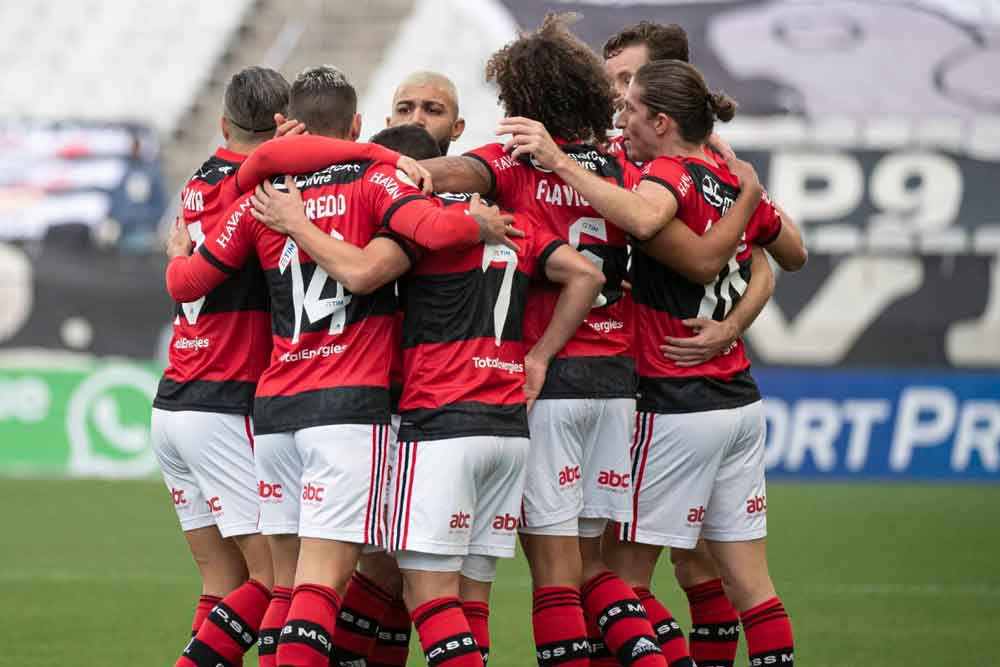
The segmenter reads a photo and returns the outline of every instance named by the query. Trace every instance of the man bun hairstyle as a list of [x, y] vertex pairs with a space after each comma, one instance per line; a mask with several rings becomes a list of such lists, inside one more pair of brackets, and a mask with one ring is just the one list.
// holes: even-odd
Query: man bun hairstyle
[[712, 134], [716, 118], [726, 123], [735, 116], [737, 105], [734, 100], [721, 91], [710, 91], [701, 73], [692, 65], [676, 60], [661, 60], [647, 63], [635, 73], [634, 84], [641, 89], [640, 101], [648, 107], [651, 116], [662, 113], [676, 120], [682, 139], [694, 143], [702, 143]]
[[606, 132], [613, 122], [615, 96], [610, 81], [604, 72], [602, 60], [568, 28], [575, 15], [548, 13], [537, 30], [522, 33], [518, 39], [508, 44], [491, 56], [486, 66], [486, 80], [498, 84], [499, 100], [503, 105], [507, 116], [525, 116], [541, 122], [554, 137], [568, 141], [602, 143], [606, 142]]
[[603, 56], [605, 60], [612, 58], [618, 55], [625, 49], [632, 46], [644, 45], [648, 48], [649, 61], [674, 59], [686, 62], [690, 61], [688, 40], [686, 31], [679, 24], [663, 24], [645, 20], [627, 27], [607, 40], [603, 48]]
[[280, 73], [270, 68], [251, 66], [234, 73], [225, 89], [223, 99], [223, 114], [237, 130], [245, 134], [244, 139], [260, 140], [259, 134], [272, 134], [276, 128], [274, 117], [276, 113], [286, 113], [289, 100], [290, 85]]
[[303, 69], [292, 83], [289, 102], [289, 116], [305, 124], [310, 133], [334, 137], [346, 137], [350, 132], [354, 117], [357, 111], [357, 94], [354, 87], [342, 71], [330, 64]]

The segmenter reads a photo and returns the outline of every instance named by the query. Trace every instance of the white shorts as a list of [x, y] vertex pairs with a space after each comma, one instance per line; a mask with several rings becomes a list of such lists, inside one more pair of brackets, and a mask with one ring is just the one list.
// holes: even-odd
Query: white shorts
[[528, 438], [484, 436], [473, 436], [451, 439], [399, 443], [389, 523], [389, 550], [460, 556], [471, 554], [500, 557], [513, 557], [529, 442]]
[[384, 483], [388, 465], [387, 451], [389, 432], [388, 425], [370, 425], [340, 424], [307, 428], [289, 433], [267, 434], [257, 436], [257, 473], [259, 478], [262, 534], [297, 534], [301, 537], [321, 538], [363, 544], [384, 545]]
[[257, 500], [257, 481], [254, 469], [254, 443], [250, 419], [246, 416], [196, 411], [170, 411], [153, 408], [151, 422], [151, 433], [153, 448], [172, 498], [182, 529], [186, 531], [216, 525], [224, 538], [258, 532], [259, 510]]
[[547, 534], [543, 527], [564, 524], [567, 520], [581, 517], [625, 521], [631, 517], [629, 449], [635, 422], [635, 399], [620, 398], [616, 399], [538, 399], [529, 415], [531, 442], [521, 520], [532, 534]]
[[766, 536], [766, 495], [764, 457], [765, 427], [761, 401], [737, 408], [684, 414], [639, 413], [639, 424], [632, 450], [634, 488], [632, 517], [619, 525], [619, 537], [626, 541], [690, 549], [694, 548], [699, 538], [718, 541], [748, 541]]

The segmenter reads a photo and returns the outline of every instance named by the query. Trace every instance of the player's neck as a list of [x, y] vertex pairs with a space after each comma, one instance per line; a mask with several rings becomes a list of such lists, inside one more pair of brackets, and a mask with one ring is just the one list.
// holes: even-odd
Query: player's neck
[[703, 143], [697, 142], [675, 141], [672, 147], [672, 154], [681, 157], [689, 157], [710, 162], [715, 162], [705, 150]]
[[252, 153], [252, 152], [264, 142], [257, 143], [243, 142], [231, 139], [225, 143], [225, 147], [227, 150], [246, 156]]

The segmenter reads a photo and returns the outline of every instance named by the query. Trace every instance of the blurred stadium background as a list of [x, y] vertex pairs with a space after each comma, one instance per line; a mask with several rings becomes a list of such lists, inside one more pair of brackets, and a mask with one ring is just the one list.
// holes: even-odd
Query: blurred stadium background
[[[272, 65], [290, 78], [307, 65], [330, 63], [345, 69], [359, 90], [367, 137], [382, 127], [396, 82], [414, 69], [437, 69], [456, 81], [468, 130], [453, 153], [493, 140], [496, 94], [482, 80], [488, 54], [553, 10], [581, 12], [577, 32], [596, 47], [624, 25], [644, 18], [682, 24], [690, 34], [693, 62], [741, 104], [737, 121], [721, 129], [740, 155], [753, 162], [772, 195], [803, 225], [812, 258], [802, 274], [779, 278], [775, 297], [747, 335], [768, 407], [772, 575], [793, 617], [802, 665], [1000, 665], [1000, 486], [1000, 158], [1000, 2], [985, 0], [676, 2], [488, 0], [221, 0], [21, 2], [0, 2], [0, 314], [0, 504], [4, 509], [0, 665], [171, 664], [184, 643], [198, 581], [158, 478], [148, 439], [149, 406], [165, 356], [171, 307], [163, 285], [162, 224], [174, 216], [180, 185], [220, 140], [217, 129], [222, 87], [232, 72], [248, 64]], [[505, 566], [493, 606], [493, 665], [532, 665], [527, 570], [520, 559]], [[687, 628], [684, 600], [664, 562], [657, 583]]]

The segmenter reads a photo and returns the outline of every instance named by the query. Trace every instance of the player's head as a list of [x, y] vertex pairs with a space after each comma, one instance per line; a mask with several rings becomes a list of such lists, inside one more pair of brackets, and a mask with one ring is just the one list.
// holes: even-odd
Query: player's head
[[396, 89], [393, 98], [391, 115], [386, 118], [386, 127], [392, 127], [408, 123], [416, 124], [426, 129], [438, 144], [442, 155], [447, 154], [450, 144], [461, 136], [465, 128], [465, 121], [460, 115], [457, 89], [449, 78], [439, 73], [428, 71], [420, 71], [411, 74], [404, 79]]
[[701, 73], [692, 65], [676, 60], [661, 60], [648, 63], [637, 71], [626, 93], [624, 108], [616, 123], [624, 132], [630, 157], [644, 162], [659, 155], [673, 153], [680, 145], [704, 143], [713, 131], [715, 119], [729, 122], [735, 115], [736, 103], [723, 93], [710, 91]]
[[361, 132], [361, 118], [357, 111], [357, 95], [355, 89], [344, 74], [338, 69], [328, 64], [304, 69], [292, 83], [288, 108], [288, 116], [305, 124], [310, 133], [329, 137], [356, 140]]
[[487, 81], [495, 81], [499, 89], [499, 98], [508, 116], [525, 116], [543, 123], [554, 137], [569, 141], [603, 143], [606, 139], [606, 130], [612, 125], [614, 95], [599, 58], [588, 46], [569, 31], [567, 15], [548, 14], [539, 28], [533, 32], [523, 33], [520, 37], [492, 55], [486, 66]]
[[370, 143], [381, 145], [416, 160], [430, 159], [442, 155], [441, 149], [437, 141], [424, 127], [412, 123], [408, 123], [389, 127], [380, 131], [370, 139]]
[[689, 61], [689, 51], [687, 35], [683, 28], [676, 24], [664, 24], [648, 21], [643, 21], [625, 28], [608, 39], [603, 48], [606, 74], [611, 78], [619, 103], [623, 100], [629, 83], [637, 70], [648, 62], [656, 60], [674, 60]]
[[288, 107], [290, 87], [286, 79], [278, 72], [269, 68], [250, 66], [234, 74], [225, 88], [221, 124], [222, 134], [228, 144], [251, 146], [259, 144], [273, 137], [276, 126], [274, 117], [276, 113], [285, 113]]

